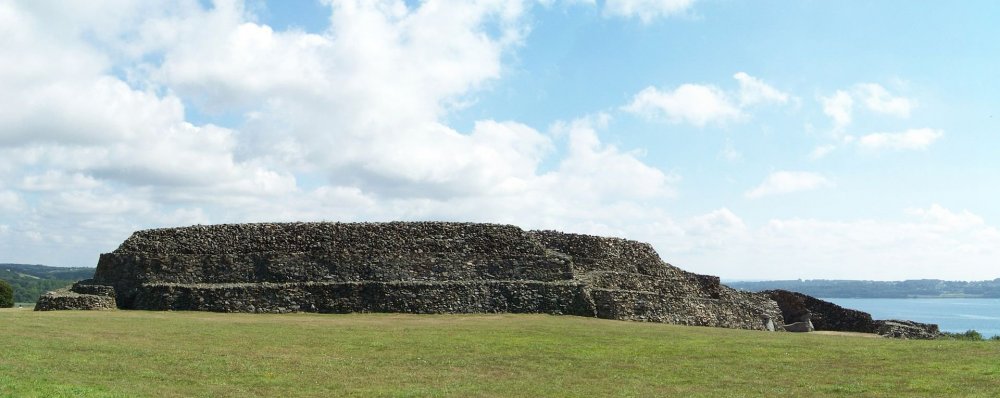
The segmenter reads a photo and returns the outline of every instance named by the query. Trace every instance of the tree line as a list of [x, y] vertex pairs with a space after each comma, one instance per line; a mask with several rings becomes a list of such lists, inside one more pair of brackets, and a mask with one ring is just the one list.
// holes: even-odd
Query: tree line
[[95, 268], [77, 267], [55, 267], [40, 265], [12, 264], [0, 264], [0, 279], [8, 283], [13, 291], [13, 301], [17, 303], [34, 303], [42, 293], [68, 286], [77, 281], [90, 278], [94, 275]]

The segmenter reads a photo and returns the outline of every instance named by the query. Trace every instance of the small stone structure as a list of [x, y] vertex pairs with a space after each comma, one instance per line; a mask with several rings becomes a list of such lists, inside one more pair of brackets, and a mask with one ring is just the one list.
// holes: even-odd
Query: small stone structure
[[68, 310], [111, 310], [117, 307], [113, 288], [109, 286], [94, 285], [88, 280], [75, 283], [71, 288], [48, 292], [40, 296], [35, 305], [35, 311]]
[[[833, 303], [800, 293], [783, 290], [770, 290], [761, 292], [776, 301], [786, 321], [799, 322], [805, 320], [810, 321], [816, 330], [859, 332], [864, 333], [875, 333], [886, 337], [920, 339], [933, 339], [940, 335], [937, 325], [920, 323], [911, 321], [887, 320], [874, 320], [870, 314], [865, 312], [844, 308]], [[786, 325], [786, 330], [797, 330]]]
[[766, 295], [735, 290], [721, 284], [718, 277], [694, 274], [663, 262], [649, 244], [629, 240], [547, 231], [527, 231], [508, 225], [432, 222], [395, 222], [387, 223], [268, 223], [201, 226], [137, 231], [114, 252], [102, 255], [93, 279], [73, 286], [73, 292], [105, 297], [112, 289], [118, 308], [127, 309], [282, 313], [299, 311], [329, 313], [366, 312], [449, 313], [549, 313], [627, 320], [761, 330], [780, 329], [784, 322], [778, 305]]
[[877, 326], [876, 333], [882, 336], [887, 337], [907, 339], [934, 339], [941, 336], [938, 325], [922, 323], [906, 320], [875, 320]]

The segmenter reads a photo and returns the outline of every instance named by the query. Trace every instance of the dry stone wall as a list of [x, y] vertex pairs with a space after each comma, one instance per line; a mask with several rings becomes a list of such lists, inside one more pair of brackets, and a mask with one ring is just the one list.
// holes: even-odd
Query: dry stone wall
[[41, 295], [35, 305], [35, 311], [70, 310], [113, 310], [117, 307], [114, 295], [114, 289], [109, 286], [96, 285], [88, 280], [75, 283], [71, 288], [52, 291]]
[[933, 339], [940, 335], [938, 325], [899, 320], [876, 320], [868, 313], [856, 310], [844, 308], [833, 303], [800, 293], [783, 290], [762, 291], [777, 303], [786, 322], [795, 322], [810, 321], [816, 330], [842, 331], [868, 333], [875, 333], [886, 337], [916, 339]]
[[875, 320], [877, 326], [876, 333], [885, 337], [899, 338], [904, 339], [934, 339], [940, 337], [941, 334], [938, 325], [922, 323], [906, 320]]
[[721, 285], [717, 277], [689, 273], [662, 261], [650, 244], [628, 240], [548, 231], [527, 231], [508, 225], [430, 222], [397, 222], [389, 223], [278, 223], [219, 225], [137, 231], [115, 251], [101, 256], [94, 279], [73, 289], [82, 293], [112, 288], [119, 308], [130, 309], [281, 313], [301, 311], [331, 313], [366, 312], [457, 313], [492, 312], [564, 314], [615, 319], [764, 330], [784, 324], [777, 304], [765, 295], [739, 291]]

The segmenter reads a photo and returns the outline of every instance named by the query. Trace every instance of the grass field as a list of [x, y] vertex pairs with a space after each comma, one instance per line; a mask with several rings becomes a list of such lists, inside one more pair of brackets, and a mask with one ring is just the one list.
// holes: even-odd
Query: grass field
[[995, 396], [1000, 388], [1000, 344], [993, 342], [941, 341], [910, 341], [830, 335], [774, 333], [625, 322], [540, 315], [424, 315], [373, 314], [329, 315], [305, 314], [271, 315], [125, 311], [97, 312], [37, 312], [13, 309], [0, 311], [0, 396], [26, 397], [131, 396], [179, 397], [314, 396], [781, 396]]

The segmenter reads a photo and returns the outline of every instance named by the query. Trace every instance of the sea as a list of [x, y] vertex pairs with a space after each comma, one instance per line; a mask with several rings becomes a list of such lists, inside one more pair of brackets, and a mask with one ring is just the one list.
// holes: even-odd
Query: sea
[[821, 298], [846, 308], [854, 309], [870, 313], [874, 319], [900, 319], [937, 324], [942, 332], [963, 332], [976, 329], [985, 338], [1000, 335], [1000, 299], [938, 298], [882, 299], [840, 298]]

